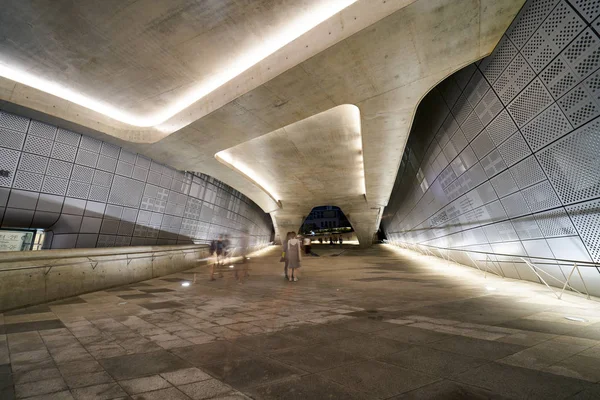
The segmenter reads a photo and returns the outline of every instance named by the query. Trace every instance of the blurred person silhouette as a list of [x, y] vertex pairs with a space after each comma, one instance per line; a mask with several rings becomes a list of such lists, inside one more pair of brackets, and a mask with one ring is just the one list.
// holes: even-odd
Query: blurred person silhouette
[[288, 274], [288, 263], [289, 263], [287, 251], [287, 244], [290, 239], [291, 239], [293, 232], [287, 232], [286, 236], [282, 241], [282, 247], [283, 251], [282, 256], [280, 260], [282, 262], [284, 262], [284, 275], [286, 280], [288, 280], [289, 279]]
[[[242, 282], [243, 278], [247, 278], [249, 276], [248, 269], [248, 260], [246, 255], [249, 248], [249, 234], [247, 229], [242, 230], [242, 236], [239, 243], [240, 247], [240, 254], [242, 258], [242, 273], [243, 271]], [[239, 282], [240, 278], [238, 276], [238, 271], [236, 268], [235, 273], [235, 277]]]
[[291, 276], [287, 277], [290, 282], [297, 282], [299, 275], [299, 270], [301, 267], [301, 261], [302, 257], [301, 252], [301, 243], [296, 237], [296, 233], [291, 231], [291, 236], [287, 243], [286, 251], [286, 255], [288, 262], [288, 276], [291, 269]]
[[[216, 254], [215, 259], [211, 266], [211, 271], [210, 280], [213, 281], [215, 280], [214, 276], [215, 270], [215, 266], [219, 267], [222, 265], [223, 251], [223, 236], [219, 235], [218, 239], [211, 241], [210, 250], [211, 248], [211, 254]], [[223, 277], [222, 272], [219, 272], [219, 277]]]
[[229, 263], [231, 255], [233, 249], [231, 247], [231, 241], [229, 240], [229, 236], [227, 233], [222, 240], [223, 244], [223, 251], [224, 263]]
[[304, 236], [302, 240], [303, 248], [304, 246], [304, 251], [305, 255], [310, 255], [312, 254], [311, 250], [311, 246], [312, 240], [308, 236]]

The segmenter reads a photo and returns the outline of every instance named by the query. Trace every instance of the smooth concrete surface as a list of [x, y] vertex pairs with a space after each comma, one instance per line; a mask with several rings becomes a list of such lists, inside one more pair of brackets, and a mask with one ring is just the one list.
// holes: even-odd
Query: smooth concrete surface
[[569, 294], [560, 302], [542, 285], [481, 275], [479, 271], [381, 244], [365, 250], [355, 246], [314, 246], [320, 257], [304, 258], [301, 279], [294, 284], [283, 280], [278, 246], [251, 256], [250, 277], [239, 284], [231, 274], [210, 283], [206, 265], [169, 276], [74, 297], [67, 300], [0, 314], [0, 398], [100, 399], [358, 399], [594, 399], [600, 394], [600, 313], [598, 298], [590, 301]]
[[351, 223], [362, 246], [371, 246], [373, 235], [377, 231], [378, 215], [383, 211], [378, 208], [371, 209], [365, 196], [365, 184], [360, 112], [357, 106], [350, 105], [341, 105], [326, 111], [218, 153], [215, 158], [231, 168], [242, 165], [253, 173], [246, 176], [260, 185], [268, 192], [274, 200], [281, 202], [281, 208], [271, 212], [276, 234], [280, 238], [290, 231], [297, 232], [313, 207], [324, 205], [334, 205], [339, 207]]
[[[127, 126], [68, 102], [4, 80], [0, 94], [2, 100], [46, 114], [67, 124], [73, 123], [86, 128], [99, 139], [108, 140], [182, 170], [202, 172], [221, 180], [248, 196], [267, 212], [275, 211], [279, 206], [259, 187], [213, 158], [216, 153], [343, 104], [354, 104], [360, 109], [368, 209], [375, 210], [387, 205], [415, 110], [421, 98], [444, 77], [490, 53], [522, 5], [523, 0], [458, 0], [380, 1], [360, 0], [323, 24], [259, 63], [250, 71], [239, 76], [159, 127], [143, 130]], [[117, 20], [125, 13], [134, 28], [152, 19], [153, 7], [137, 13], [127, 7], [114, 15]], [[94, 74], [94, 67], [82, 79], [85, 83], [94, 80], [96, 87], [104, 88], [103, 75]], [[82, 14], [102, 18], [103, 10], [82, 8]], [[116, 63], [109, 53], [97, 52], [107, 57], [95, 56], [95, 62]], [[191, 53], [199, 64], [210, 62], [203, 52]], [[162, 68], [158, 68], [146, 79], [160, 82]], [[169, 43], [168, 38], [151, 36], [152, 43]], [[82, 36], [74, 29], [65, 33], [67, 38]], [[15, 19], [23, 10], [2, 13]], [[132, 59], [138, 59], [133, 46], [128, 48]], [[63, 74], [62, 69], [50, 67], [52, 73]], [[86, 45], [94, 45], [94, 40], [85, 40]], [[339, 159], [337, 165], [344, 166], [344, 159]], [[218, 41], [218, 51], [222, 50], [223, 43]], [[183, 23], [180, 28], [186, 29], [191, 25]], [[170, 63], [164, 63], [164, 68], [171, 69]], [[32, 33], [24, 23], [25, 32]], [[147, 48], [139, 45], [137, 52]], [[85, 54], [95, 53], [87, 48]], [[120, 30], [111, 30], [116, 36]]]
[[198, 263], [207, 264], [209, 256], [209, 245], [204, 245], [186, 246], [151, 246], [84, 249], [50, 250], [0, 253], [0, 310], [7, 310], [66, 298], [86, 293], [154, 278], [195, 267]]

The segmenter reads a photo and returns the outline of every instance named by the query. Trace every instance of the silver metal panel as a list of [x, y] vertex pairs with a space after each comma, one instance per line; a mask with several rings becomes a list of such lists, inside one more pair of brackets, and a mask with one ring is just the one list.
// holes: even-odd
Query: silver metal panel
[[76, 157], [77, 149], [76, 147], [61, 143], [55, 142], [52, 149], [51, 157], [57, 159], [64, 161], [70, 162], [74, 162]]
[[117, 146], [104, 142], [102, 142], [102, 146], [100, 152], [100, 154], [108, 157], [114, 158], [118, 158], [120, 153], [120, 148]]
[[557, 104], [553, 104], [545, 110], [522, 128], [521, 131], [533, 151], [536, 151], [567, 133], [571, 131], [573, 127], [560, 109]]
[[517, 192], [505, 197], [500, 199], [501, 202], [509, 218], [513, 218], [521, 216], [527, 214], [531, 213], [531, 212], [521, 192]]
[[600, 262], [600, 200], [594, 200], [567, 207], [567, 211], [576, 227], [579, 234], [594, 261]]
[[18, 169], [24, 171], [37, 173], [41, 174], [45, 174], [48, 163], [48, 158], [46, 157], [36, 155], [27, 153], [23, 153], [20, 159]]
[[535, 77], [535, 73], [527, 63], [521, 54], [517, 54], [498, 79], [493, 84], [493, 88], [500, 98], [505, 106]]
[[139, 206], [144, 188], [144, 183], [131, 179], [117, 175], [115, 175], [109, 196], [109, 203], [119, 205], [134, 207]]
[[525, 45], [529, 39], [538, 28], [555, 6], [559, 0], [540, 0], [538, 1], [530, 1], [526, 3], [515, 19], [515, 20], [511, 26], [507, 31], [507, 35], [516, 46], [519, 49]]
[[81, 135], [79, 134], [65, 129], [59, 128], [57, 132], [55, 140], [61, 143], [76, 147], [79, 146], [80, 138], [81, 140]]
[[526, 189], [521, 192], [525, 198], [529, 207], [532, 212], [538, 212], [557, 207], [561, 205], [560, 201], [550, 183], [546, 180], [543, 181]]
[[30, 120], [26, 118], [13, 114], [2, 111], [0, 111], [0, 127], [9, 129], [15, 131], [26, 133], [27, 132]]
[[53, 142], [50, 140], [35, 136], [28, 135], [25, 141], [23, 151], [44, 156], [50, 156], [53, 146]]
[[66, 179], [70, 178], [73, 166], [73, 164], [71, 163], [54, 159], [49, 159], [48, 165], [46, 170], [46, 174], [48, 175]]
[[539, 78], [535, 78], [507, 107], [507, 108], [517, 125], [517, 126], [522, 127], [536, 116], [553, 102], [553, 98], [541, 82]]
[[567, 204], [589, 199], [600, 196], [600, 163], [599, 159], [600, 149], [600, 137], [598, 133], [600, 129], [600, 120], [595, 120], [580, 128], [539, 152], [538, 159], [558, 193], [563, 203]]
[[517, 132], [509, 138], [498, 147], [498, 149], [504, 160], [509, 167], [513, 165], [521, 160], [531, 154], [531, 151], [520, 132]]
[[32, 135], [41, 137], [50, 140], [54, 140], [57, 132], [57, 127], [50, 125], [48, 125], [38, 121], [32, 120], [29, 126], [28, 135]]
[[25, 138], [25, 133], [7, 129], [0, 128], [0, 147], [3, 147], [18, 150], [22, 150]]
[[503, 36], [496, 48], [489, 57], [484, 59], [479, 66], [479, 68], [489, 82], [494, 83], [496, 80], [502, 73], [506, 67], [512, 60], [517, 53], [517, 50], [510, 40], [505, 36]]
[[514, 133], [518, 130], [516, 125], [506, 110], [503, 110], [486, 128], [486, 130], [495, 144], [499, 145], [503, 142]]
[[531, 155], [510, 168], [510, 171], [516, 183], [520, 189], [522, 189], [546, 179], [546, 176], [535, 157]]
[[13, 188], [26, 190], [31, 191], [40, 192], [41, 188], [44, 177], [44, 175], [29, 172], [21, 171], [16, 172], [13, 184]]
[[102, 143], [101, 141], [94, 138], [92, 138], [88, 136], [82, 136], [79, 147], [82, 149], [96, 153], [99, 153], [101, 149]]
[[569, 0], [570, 4], [589, 22], [593, 21], [596, 17], [600, 16], [600, 5], [597, 1], [591, 0]]

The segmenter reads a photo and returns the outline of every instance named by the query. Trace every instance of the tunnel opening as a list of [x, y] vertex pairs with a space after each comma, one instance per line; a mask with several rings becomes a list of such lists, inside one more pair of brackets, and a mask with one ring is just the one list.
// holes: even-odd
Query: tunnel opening
[[327, 205], [314, 207], [304, 220], [300, 229], [301, 233], [312, 237], [314, 241], [326, 243], [333, 241], [337, 243], [340, 241], [348, 243], [356, 241], [356, 237], [354, 230], [347, 217], [339, 207]]

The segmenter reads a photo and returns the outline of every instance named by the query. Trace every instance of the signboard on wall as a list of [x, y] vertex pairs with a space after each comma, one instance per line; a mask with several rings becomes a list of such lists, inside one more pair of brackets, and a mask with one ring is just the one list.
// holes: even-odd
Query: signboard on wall
[[32, 232], [22, 231], [0, 230], [0, 251], [15, 251], [30, 250], [31, 245], [34, 233]]

